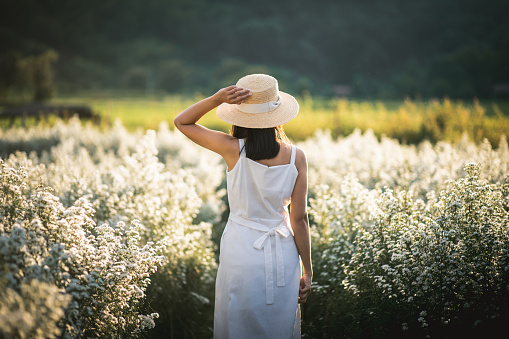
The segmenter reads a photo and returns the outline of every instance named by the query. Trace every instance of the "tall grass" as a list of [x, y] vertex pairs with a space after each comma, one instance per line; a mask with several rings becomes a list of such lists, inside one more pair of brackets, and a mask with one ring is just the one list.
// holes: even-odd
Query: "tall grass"
[[[384, 136], [395, 138], [404, 143], [415, 144], [425, 140], [435, 142], [439, 140], [454, 142], [460, 140], [463, 134], [467, 134], [472, 141], [480, 142], [486, 137], [495, 148], [502, 134], [509, 135], [509, 104], [505, 102], [480, 102], [476, 100], [469, 102], [454, 101], [446, 98], [427, 101], [413, 101], [409, 100], [385, 102], [377, 101], [361, 101], [336, 98], [327, 99], [308, 95], [298, 98], [300, 105], [299, 117], [284, 126], [289, 137], [295, 141], [305, 140], [314, 134], [316, 130], [325, 129], [330, 130], [333, 137], [350, 135], [357, 127], [363, 131], [370, 129], [379, 137]], [[106, 123], [119, 119], [128, 130], [133, 131], [139, 129], [156, 129], [161, 121], [171, 121], [184, 109], [204, 97], [203, 96], [185, 97], [177, 95], [169, 96], [143, 96], [132, 94], [128, 95], [115, 93], [114, 94], [92, 95], [77, 97], [63, 97], [55, 100], [54, 103], [70, 103], [81, 102], [89, 105], [103, 117]], [[214, 111], [202, 118], [201, 123], [208, 127], [228, 132], [231, 127], [216, 116]]]

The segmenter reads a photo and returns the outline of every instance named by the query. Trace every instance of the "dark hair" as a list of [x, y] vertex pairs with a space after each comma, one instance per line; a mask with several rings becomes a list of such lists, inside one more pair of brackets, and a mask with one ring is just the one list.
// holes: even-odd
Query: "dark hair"
[[[239, 139], [242, 138], [246, 138], [245, 147], [246, 156], [251, 159], [254, 160], [270, 159], [276, 157], [280, 149], [279, 141], [289, 142], [289, 141], [284, 131], [283, 126], [279, 126], [267, 128], [249, 128], [232, 125], [231, 135]], [[241, 148], [240, 152], [242, 152]]]

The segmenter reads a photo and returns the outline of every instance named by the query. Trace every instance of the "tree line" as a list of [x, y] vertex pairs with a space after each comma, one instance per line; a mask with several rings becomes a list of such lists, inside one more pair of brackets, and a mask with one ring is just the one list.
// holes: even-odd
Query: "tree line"
[[209, 1], [203, 0], [109, 0], [86, 2], [71, 2], [59, 0], [20, 0], [0, 3], [0, 89], [16, 86], [7, 84], [9, 77], [23, 59], [42, 55], [51, 50], [59, 59], [54, 58], [54, 83], [61, 92], [85, 89], [128, 88], [152, 91], [191, 93], [210, 90], [235, 81], [240, 75], [255, 72], [270, 72], [280, 79], [282, 87], [298, 95], [304, 91], [324, 95], [344, 94], [365, 98], [420, 98], [449, 96], [454, 98], [493, 97], [505, 94], [494, 91], [509, 82], [509, 19], [509, 2], [502, 0], [481, 1], [475, 0], [383, 1], [369, 0], [352, 2], [344, 0], [278, 1], [260, 0], [242, 3], [226, 0]]

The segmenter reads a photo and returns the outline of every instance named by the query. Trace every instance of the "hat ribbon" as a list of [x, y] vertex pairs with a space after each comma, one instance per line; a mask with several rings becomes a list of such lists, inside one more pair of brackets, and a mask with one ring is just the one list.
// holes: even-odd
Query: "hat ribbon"
[[276, 101], [271, 101], [263, 103], [257, 104], [250, 104], [244, 103], [237, 105], [237, 109], [245, 113], [264, 113], [272, 111], [276, 109], [281, 103], [281, 96], [278, 96], [278, 100]]

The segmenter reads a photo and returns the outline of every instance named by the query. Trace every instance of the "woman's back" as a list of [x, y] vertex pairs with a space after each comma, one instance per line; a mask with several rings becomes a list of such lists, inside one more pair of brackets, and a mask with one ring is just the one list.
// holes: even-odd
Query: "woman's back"
[[300, 320], [298, 302], [300, 270], [298, 252], [291, 231], [290, 220], [287, 209], [298, 174], [295, 164], [295, 146], [291, 146], [291, 155], [288, 163], [271, 166], [246, 158], [243, 139], [239, 139], [240, 156], [236, 164], [227, 174], [227, 184], [230, 209], [230, 216], [221, 240], [219, 267], [217, 276], [214, 333], [215, 338], [300, 338]]
[[296, 151], [295, 146], [290, 145], [290, 160], [283, 159], [286, 152], [282, 151], [289, 149], [281, 147], [280, 152], [276, 158], [270, 159], [274, 165], [268, 165], [249, 159], [246, 155], [243, 139], [239, 139], [239, 144], [240, 156], [235, 166], [227, 174], [227, 187], [230, 209], [230, 213], [251, 219], [262, 220], [271, 220], [280, 221], [288, 216], [287, 206], [290, 200], [298, 173], [295, 164], [295, 157]]

